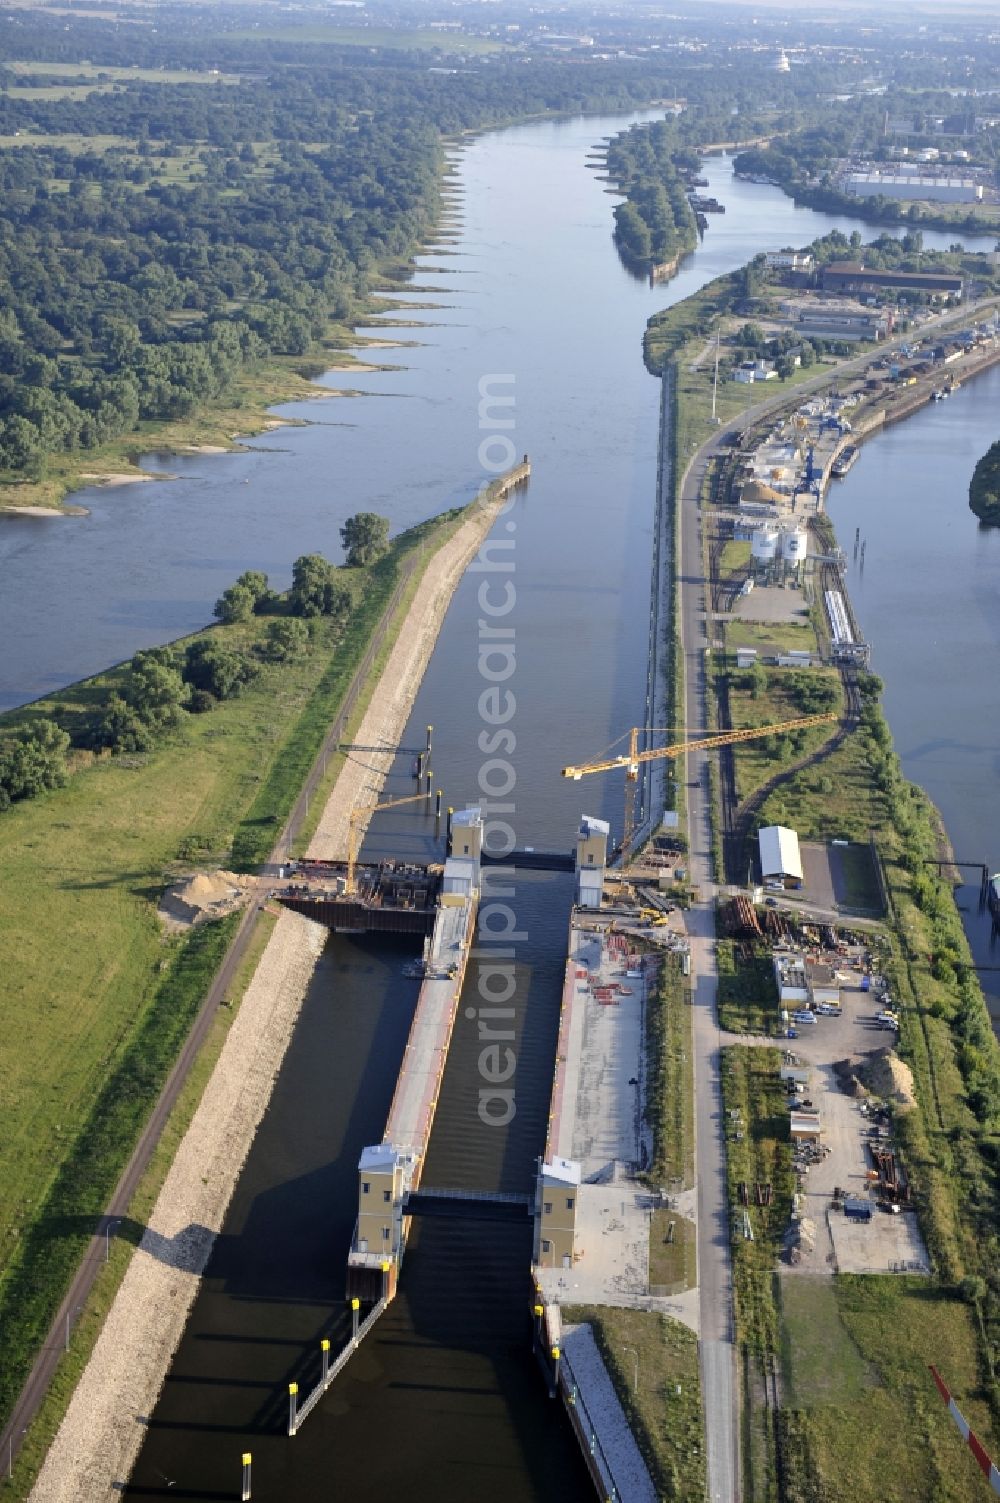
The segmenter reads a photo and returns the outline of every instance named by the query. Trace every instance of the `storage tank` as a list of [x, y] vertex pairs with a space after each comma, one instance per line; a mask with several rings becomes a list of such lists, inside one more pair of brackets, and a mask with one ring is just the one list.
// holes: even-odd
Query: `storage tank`
[[781, 539], [782, 556], [785, 562], [791, 565], [799, 565], [805, 561], [808, 551], [808, 535], [806, 531], [801, 529], [783, 531]]
[[754, 532], [751, 541], [751, 555], [754, 560], [760, 562], [770, 562], [776, 558], [779, 546], [779, 533], [767, 529], [762, 529]]

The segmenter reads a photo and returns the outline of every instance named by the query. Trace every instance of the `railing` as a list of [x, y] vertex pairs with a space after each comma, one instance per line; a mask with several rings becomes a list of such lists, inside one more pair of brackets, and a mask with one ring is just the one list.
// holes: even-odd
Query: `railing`
[[357, 1326], [347, 1344], [334, 1360], [330, 1363], [328, 1342], [324, 1344], [322, 1354], [323, 1365], [320, 1379], [300, 1405], [297, 1401], [297, 1384], [292, 1384], [289, 1389], [290, 1399], [288, 1431], [289, 1436], [294, 1436], [301, 1425], [319, 1402], [377, 1320], [388, 1306], [391, 1296], [385, 1295], [376, 1304], [363, 1322]]
[[440, 1189], [421, 1186], [416, 1190], [406, 1192], [403, 1201], [404, 1211], [410, 1198], [421, 1198], [508, 1204], [529, 1207], [533, 1204], [533, 1198], [530, 1194], [462, 1189]]
[[574, 1377], [568, 1361], [564, 1354], [561, 1360], [558, 1381], [570, 1419], [595, 1481], [600, 1483], [601, 1495], [610, 1503], [627, 1503], [628, 1493], [622, 1493], [615, 1481], [610, 1461], [600, 1442], [594, 1423]]

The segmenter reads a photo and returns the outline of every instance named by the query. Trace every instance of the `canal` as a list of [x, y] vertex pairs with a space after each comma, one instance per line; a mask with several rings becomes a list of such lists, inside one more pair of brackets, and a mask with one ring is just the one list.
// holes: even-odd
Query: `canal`
[[[0, 703], [12, 704], [206, 622], [214, 598], [246, 567], [262, 568], [282, 587], [297, 553], [315, 550], [339, 557], [338, 526], [352, 511], [376, 509], [399, 528], [474, 493], [509, 443], [532, 456], [533, 482], [494, 529], [496, 570], [468, 574], [456, 594], [403, 741], [412, 746], [435, 724], [435, 778], [455, 806], [489, 794], [516, 843], [565, 849], [582, 810], [620, 820], [621, 783], [562, 784], [559, 766], [598, 752], [643, 714], [658, 394], [640, 359], [648, 315], [764, 249], [804, 243], [831, 228], [866, 228], [793, 206], [776, 188], [732, 182], [728, 158], [708, 161], [709, 190], [728, 205], [672, 284], [652, 290], [622, 269], [611, 243], [611, 199], [584, 160], [589, 148], [626, 122], [594, 118], [516, 128], [475, 139], [458, 159], [462, 222], [420, 257], [410, 303], [363, 332], [402, 342], [390, 372], [327, 375], [324, 385], [362, 395], [280, 409], [309, 423], [252, 441], [241, 455], [146, 461], [177, 481], [82, 493], [85, 519], [0, 519], [0, 628], [25, 646], [0, 664]], [[403, 1488], [447, 1502], [583, 1498], [587, 1485], [567, 1427], [533, 1373], [526, 1341], [528, 1230], [429, 1221], [416, 1231], [397, 1301], [296, 1440], [283, 1438], [286, 1382], [307, 1377], [321, 1336], [342, 1337], [341, 1300], [360, 1146], [380, 1138], [415, 996], [400, 950], [336, 938], [327, 946], [162, 1397], [152, 1417], [128, 1497], [231, 1498], [243, 1449], [254, 1453], [254, 1498], [308, 1502], [337, 1493], [375, 1503]], [[481, 1120], [477, 964], [471, 964], [424, 1178], [427, 1184], [526, 1190], [544, 1135], [571, 889], [568, 878], [517, 873], [506, 896], [515, 929], [515, 1118], [503, 1128]], [[426, 853], [431, 834], [418, 819], [384, 816], [367, 848]], [[483, 692], [500, 686], [514, 697], [507, 737], [497, 741]], [[61, 580], [57, 603], [35, 622], [29, 607], [53, 578]], [[408, 786], [400, 765], [388, 791]]]

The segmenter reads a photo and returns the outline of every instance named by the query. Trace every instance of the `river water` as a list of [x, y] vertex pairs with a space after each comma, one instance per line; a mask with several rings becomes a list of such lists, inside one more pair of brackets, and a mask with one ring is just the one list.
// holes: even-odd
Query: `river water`
[[[863, 447], [860, 458], [844, 481], [833, 483], [827, 506], [849, 559], [848, 588], [863, 631], [873, 645], [873, 668], [885, 681], [885, 709], [906, 776], [923, 787], [941, 810], [957, 859], [1000, 868], [1000, 696], [997, 692], [997, 665], [1000, 660], [1000, 528], [981, 525], [968, 506], [968, 487], [976, 461], [1000, 435], [1000, 367], [995, 367], [941, 403], [932, 404]], [[965, 872], [967, 881], [957, 895], [976, 961], [983, 967], [1000, 967], [1000, 955], [988, 914], [979, 911], [979, 874]], [[1000, 1026], [1000, 971], [980, 972], [996, 1026]], [[857, 532], [865, 545], [863, 565], [853, 543]]]
[[[562, 783], [560, 765], [596, 753], [643, 716], [659, 389], [641, 365], [641, 337], [648, 315], [764, 249], [801, 244], [831, 228], [866, 227], [799, 208], [770, 186], [734, 183], [727, 158], [708, 162], [709, 190], [728, 205], [671, 285], [652, 289], [623, 270], [611, 244], [611, 202], [584, 155], [626, 120], [594, 118], [516, 128], [475, 139], [458, 160], [462, 223], [420, 258], [410, 303], [369, 332], [415, 343], [389, 354], [400, 370], [325, 379], [365, 395], [280, 409], [310, 423], [253, 441], [242, 455], [146, 461], [178, 481], [82, 493], [91, 515], [79, 520], [2, 519], [0, 631], [24, 649], [0, 660], [0, 703], [12, 704], [204, 623], [216, 596], [245, 567], [264, 568], [281, 587], [297, 554], [315, 549], [337, 557], [339, 523], [359, 508], [385, 512], [397, 529], [474, 493], [509, 443], [532, 456], [532, 482], [493, 531], [512, 570], [467, 575], [457, 591], [403, 741], [417, 746], [433, 722], [435, 780], [455, 806], [480, 797], [484, 779], [519, 844], [566, 849], [581, 811], [620, 819], [621, 782]], [[410, 1244], [399, 1298], [294, 1442], [282, 1436], [288, 1380], [308, 1381], [320, 1336], [341, 1340], [343, 1279], [360, 1147], [380, 1137], [416, 993], [401, 975], [403, 951], [336, 938], [327, 947], [135, 1471], [130, 1497], [231, 1498], [243, 1449], [254, 1453], [254, 1498], [384, 1500], [400, 1489], [454, 1503], [586, 1497], [587, 1481], [564, 1420], [546, 1398], [527, 1353], [528, 1229], [427, 1221]], [[516, 1116], [504, 1130], [481, 1121], [476, 963], [472, 963], [442, 1091], [425, 1184], [527, 1190], [544, 1137], [571, 889], [568, 878], [518, 874], [509, 901], [516, 925]], [[483, 623], [511, 631], [514, 747], [484, 744], [481, 696], [500, 658], [481, 659]], [[367, 848], [424, 854], [431, 848], [431, 827], [403, 810], [381, 817]], [[408, 790], [404, 757], [387, 791]], [[38, 597], [48, 602], [44, 620], [28, 610]]]

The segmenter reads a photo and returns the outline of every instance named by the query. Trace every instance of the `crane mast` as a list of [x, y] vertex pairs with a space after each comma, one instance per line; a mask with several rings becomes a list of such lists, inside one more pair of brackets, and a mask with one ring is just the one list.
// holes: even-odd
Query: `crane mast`
[[706, 750], [838, 721], [838, 713], [828, 712], [776, 723], [761, 727], [733, 730], [693, 740], [677, 742], [663, 747], [638, 750], [638, 741], [644, 728], [634, 727], [629, 731], [629, 753], [569, 766], [562, 768], [562, 776], [576, 780], [591, 774], [624, 769], [626, 774], [624, 828], [622, 848], [626, 852], [631, 845], [635, 827], [635, 792], [641, 766], [664, 758], [675, 759], [690, 751]]

